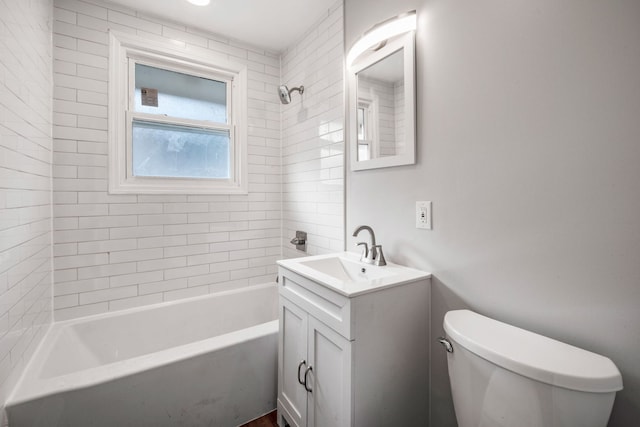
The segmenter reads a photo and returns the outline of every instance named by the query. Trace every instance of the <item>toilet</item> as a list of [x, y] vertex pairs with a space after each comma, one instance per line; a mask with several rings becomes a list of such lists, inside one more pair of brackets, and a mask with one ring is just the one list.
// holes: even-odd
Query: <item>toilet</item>
[[616, 392], [622, 389], [622, 379], [619, 371], [612, 361], [605, 357], [483, 316], [469, 310], [447, 311], [444, 320], [445, 337], [439, 339], [447, 351], [449, 375], [458, 427], [606, 427], [609, 418]]

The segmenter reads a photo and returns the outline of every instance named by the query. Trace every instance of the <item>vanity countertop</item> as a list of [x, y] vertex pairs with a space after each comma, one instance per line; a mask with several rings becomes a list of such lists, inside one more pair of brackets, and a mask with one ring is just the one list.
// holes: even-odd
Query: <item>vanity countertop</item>
[[361, 262], [359, 254], [348, 252], [336, 253], [288, 259], [276, 261], [279, 266], [320, 284], [346, 297], [351, 297], [430, 278], [431, 274], [415, 269], [391, 263], [384, 266], [377, 266]]

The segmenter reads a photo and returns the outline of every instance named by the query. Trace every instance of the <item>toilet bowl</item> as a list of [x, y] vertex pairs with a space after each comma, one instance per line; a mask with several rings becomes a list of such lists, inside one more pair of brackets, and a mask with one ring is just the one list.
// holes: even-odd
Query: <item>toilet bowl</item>
[[446, 313], [444, 323], [446, 338], [440, 338], [448, 352], [448, 367], [455, 412], [459, 427], [603, 427], [607, 425], [616, 392], [622, 389], [622, 379], [619, 371], [612, 361], [605, 357], [480, 315], [468, 310], [457, 310]]

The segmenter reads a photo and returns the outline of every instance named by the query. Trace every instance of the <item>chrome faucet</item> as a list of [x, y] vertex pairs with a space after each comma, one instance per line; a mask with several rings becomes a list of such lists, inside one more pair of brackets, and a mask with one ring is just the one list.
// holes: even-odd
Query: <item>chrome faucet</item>
[[361, 256], [361, 261], [366, 263], [371, 264], [378, 266], [382, 266], [387, 265], [382, 251], [382, 246], [376, 244], [375, 238], [375, 234], [373, 230], [370, 226], [362, 225], [357, 227], [351, 236], [356, 237], [362, 230], [366, 230], [369, 232], [371, 239], [371, 243], [369, 247], [366, 242], [359, 242], [356, 244], [357, 246], [364, 245], [364, 249]]

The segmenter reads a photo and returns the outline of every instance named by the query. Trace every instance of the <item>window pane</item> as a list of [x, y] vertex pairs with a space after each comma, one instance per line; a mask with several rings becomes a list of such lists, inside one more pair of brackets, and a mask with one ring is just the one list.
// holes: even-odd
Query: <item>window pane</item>
[[135, 90], [134, 111], [153, 114], [160, 114], [172, 117], [228, 123], [227, 110], [227, 83], [166, 70], [140, 64], [135, 64]]
[[357, 109], [357, 113], [358, 133], [358, 140], [362, 140], [366, 139], [365, 128], [365, 108], [361, 107]]
[[158, 177], [206, 178], [230, 179], [230, 131], [202, 129], [153, 123], [134, 120], [133, 125], [132, 148], [133, 176]]
[[357, 147], [358, 147], [358, 160], [361, 161], [366, 160], [370, 160], [369, 148], [370, 148], [369, 144], [361, 144], [359, 143]]

